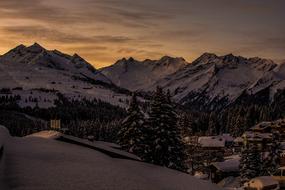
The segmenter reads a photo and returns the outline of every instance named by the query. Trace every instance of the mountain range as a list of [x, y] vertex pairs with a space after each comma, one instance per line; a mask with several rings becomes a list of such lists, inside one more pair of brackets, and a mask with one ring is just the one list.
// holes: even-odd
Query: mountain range
[[36, 43], [28, 47], [20, 45], [1, 56], [0, 57], [0, 88], [2, 88], [2, 94], [8, 90], [8, 94], [20, 95], [22, 97], [20, 103], [22, 107], [30, 106], [33, 107], [37, 103], [39, 107], [48, 107], [53, 106], [55, 100], [58, 92], [71, 99], [80, 99], [84, 98], [91, 99], [96, 98], [109, 103], [123, 106], [126, 104], [121, 101], [128, 99], [129, 96], [126, 90], [122, 90], [111, 82], [108, 78], [78, 55], [76, 54], [71, 56], [63, 53], [57, 50], [47, 50], [38, 44]]
[[176, 58], [164, 57], [159, 60], [147, 60], [140, 62], [133, 59], [123, 59], [108, 67], [101, 69], [102, 73], [106, 75], [111, 81], [124, 88], [141, 91], [153, 91], [157, 86], [170, 90], [175, 101], [181, 104], [188, 105], [199, 104], [202, 108], [213, 109], [226, 106], [234, 102], [240, 97], [245, 94], [253, 96], [261, 91], [269, 88], [270, 92], [269, 98], [271, 101], [278, 89], [285, 89], [285, 64], [277, 64], [269, 59], [264, 59], [256, 57], [252, 58], [247, 58], [231, 54], [220, 56], [210, 53], [205, 53], [191, 63], [186, 62], [183, 58]]
[[[270, 93], [268, 99], [272, 101], [276, 92], [285, 88], [285, 63], [281, 64], [276, 64], [272, 60], [255, 57], [253, 58], [247, 58], [230, 54], [221, 56], [210, 53], [205, 53], [191, 63], [180, 57], [176, 58], [165, 56], [158, 60], [153, 60], [147, 59], [143, 61], [139, 61], [132, 58], [123, 58], [110, 66], [99, 69], [96, 69], [77, 54], [71, 55], [64, 54], [57, 50], [47, 50], [36, 43], [28, 47], [21, 45], [0, 56], [0, 88], [7, 88], [12, 89], [13, 94], [18, 94], [27, 98], [31, 93], [35, 96], [43, 96], [50, 101], [42, 101], [41, 106], [48, 107], [56, 97], [53, 92], [60, 92], [66, 96], [72, 98], [97, 98], [112, 104], [125, 106], [131, 91], [150, 92], [154, 90], [156, 86], [160, 86], [165, 89], [169, 89], [175, 101], [181, 104], [187, 105], [196, 104], [212, 109], [228, 105], [236, 101], [240, 97], [245, 94], [253, 96], [268, 88]], [[22, 101], [22, 106], [30, 105], [28, 102]]]

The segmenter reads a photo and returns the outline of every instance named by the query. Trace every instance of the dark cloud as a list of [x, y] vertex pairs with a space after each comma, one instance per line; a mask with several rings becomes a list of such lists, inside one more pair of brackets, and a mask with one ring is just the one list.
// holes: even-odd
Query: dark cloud
[[40, 0], [27, 0], [23, 1], [11, 0], [1, 0], [0, 3], [0, 12], [1, 18], [6, 18], [31, 19], [43, 21], [48, 22], [61, 22], [59, 23], [70, 22], [76, 20], [74, 16], [70, 15], [65, 9], [58, 7], [51, 6], [44, 4], [44, 1]]
[[66, 1], [67, 0], [59, 1], [29, 0], [22, 1], [14, 0], [0, 0], [0, 12], [1, 18], [14, 18], [23, 19], [23, 18], [50, 23], [63, 24], [73, 24], [77, 23], [79, 24], [90, 23], [88, 24], [97, 23], [107, 23], [121, 25], [128, 27], [148, 27], [153, 24], [158, 20], [166, 19], [170, 19], [173, 17], [168, 14], [162, 11], [161, 12], [157, 11], [141, 10], [138, 6], [136, 9], [132, 9], [127, 6], [123, 7], [117, 5], [121, 5], [124, 3], [118, 4], [111, 1], [96, 1], [82, 0], [80, 4], [78, 1], [73, 1], [75, 8], [70, 8], [72, 2]]
[[135, 41], [136, 40], [125, 36], [117, 36], [105, 35], [89, 36], [85, 36], [77, 34], [65, 33], [57, 30], [51, 29], [46, 28], [41, 26], [8, 26], [6, 27], [2, 27], [2, 31], [4, 31], [12, 34], [21, 35], [28, 37], [35, 38], [40, 38], [48, 40], [51, 40], [63, 43], [83, 43], [87, 44], [94, 43], [113, 43], [117, 44], [124, 43], [129, 43], [133, 41]]

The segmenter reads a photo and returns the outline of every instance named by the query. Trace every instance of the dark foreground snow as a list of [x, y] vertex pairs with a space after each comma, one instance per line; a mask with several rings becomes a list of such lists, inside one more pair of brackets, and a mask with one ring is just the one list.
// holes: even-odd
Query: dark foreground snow
[[4, 157], [0, 163], [0, 168], [4, 175], [0, 176], [0, 190], [4, 189], [1, 185], [1, 181], [8, 189], [27, 190], [87, 190], [92, 189], [101, 190], [105, 189], [124, 190], [133, 189], [140, 190], [157, 190], [161, 189], [165, 190], [178, 189], [203, 190], [215, 190], [219, 188], [205, 181], [196, 179], [186, 174], [173, 170], [137, 161], [114, 158], [93, 149], [50, 139], [45, 139], [37, 137], [21, 138], [16, 138], [8, 137], [4, 142], [5, 130], [0, 126], [0, 143], [5, 145]]

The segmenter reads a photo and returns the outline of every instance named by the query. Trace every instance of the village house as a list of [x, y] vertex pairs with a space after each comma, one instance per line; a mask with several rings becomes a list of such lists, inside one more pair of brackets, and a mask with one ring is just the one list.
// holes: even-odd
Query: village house
[[216, 162], [212, 163], [209, 167], [210, 173], [210, 178], [213, 183], [217, 183], [224, 179], [225, 178], [230, 176], [235, 177], [240, 176], [239, 171], [240, 157], [239, 157], [231, 159], [220, 162]]

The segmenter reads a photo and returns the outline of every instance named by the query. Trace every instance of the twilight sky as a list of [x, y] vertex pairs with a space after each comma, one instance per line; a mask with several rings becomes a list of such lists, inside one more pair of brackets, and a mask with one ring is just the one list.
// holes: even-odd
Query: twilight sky
[[224, 54], [232, 53], [245, 56], [257, 56], [274, 59], [278, 61], [285, 60], [285, 0], [279, 0], [47, 0], [0, 0], [0, 54], [3, 54], [20, 43], [27, 45], [37, 42], [49, 49], [57, 49], [69, 54], [78, 53], [97, 68], [109, 65], [123, 57], [134, 57], [138, 59], [157, 59], [164, 55], [185, 57], [189, 62], [205, 52]]

